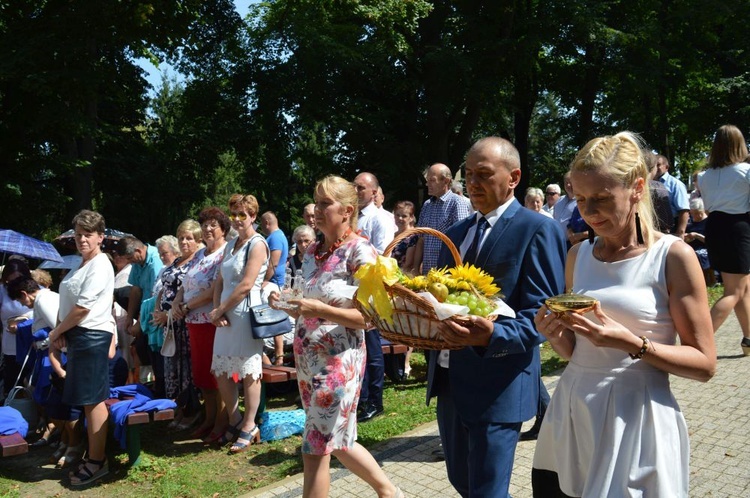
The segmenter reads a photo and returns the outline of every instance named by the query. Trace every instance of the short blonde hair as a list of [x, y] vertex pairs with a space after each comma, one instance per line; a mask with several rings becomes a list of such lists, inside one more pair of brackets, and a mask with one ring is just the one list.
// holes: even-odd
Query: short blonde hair
[[157, 249], [164, 245], [167, 245], [172, 253], [178, 256], [182, 255], [179, 246], [179, 241], [175, 236], [171, 235], [164, 235], [164, 236], [157, 238], [155, 242], [155, 246]]
[[332, 198], [344, 207], [352, 206], [353, 210], [349, 223], [351, 228], [356, 231], [357, 227], [358, 211], [358, 199], [356, 187], [349, 181], [341, 177], [334, 175], [328, 175], [322, 179], [316, 184], [315, 191], [314, 190], [316, 199], [319, 191], [325, 196]]
[[655, 217], [651, 199], [648, 178], [648, 168], [643, 153], [642, 141], [635, 133], [624, 131], [612, 136], [601, 137], [590, 140], [577, 154], [570, 167], [571, 171], [585, 172], [590, 171], [597, 171], [610, 177], [626, 188], [632, 188], [637, 179], [641, 178], [644, 182], [644, 191], [636, 209], [640, 219], [641, 228], [647, 248], [653, 244], [655, 231], [654, 224]]
[[200, 242], [202, 239], [202, 233], [200, 224], [196, 221], [192, 219], [186, 219], [177, 227], [176, 234], [178, 238], [181, 233], [188, 232], [192, 234], [195, 241]]
[[229, 204], [228, 204], [230, 211], [234, 209], [239, 205], [251, 216], [257, 216], [259, 209], [259, 205], [256, 197], [250, 194], [233, 194], [229, 200]]
[[49, 272], [42, 269], [31, 270], [31, 276], [34, 281], [39, 285], [45, 288], [49, 288], [52, 286], [53, 282], [52, 278]]
[[539, 198], [543, 203], [544, 201], [544, 195], [542, 191], [542, 190], [536, 187], [528, 187], [525, 193], [525, 198], [527, 198], [531, 196], [534, 197]]

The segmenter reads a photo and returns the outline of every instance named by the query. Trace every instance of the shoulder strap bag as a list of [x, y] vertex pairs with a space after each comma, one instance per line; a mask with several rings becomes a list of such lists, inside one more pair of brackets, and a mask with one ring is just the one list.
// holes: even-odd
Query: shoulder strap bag
[[[252, 336], [256, 339], [261, 339], [270, 338], [290, 332], [292, 328], [292, 325], [288, 315], [283, 311], [271, 308], [267, 303], [254, 306], [249, 306]], [[252, 247], [249, 240], [245, 258], [245, 268]], [[250, 294], [245, 297], [250, 305]]]

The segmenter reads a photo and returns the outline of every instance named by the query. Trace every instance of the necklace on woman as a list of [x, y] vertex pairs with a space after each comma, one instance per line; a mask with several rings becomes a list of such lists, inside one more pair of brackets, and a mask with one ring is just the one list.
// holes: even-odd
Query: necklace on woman
[[351, 226], [349, 227], [343, 235], [339, 238], [329, 247], [327, 251], [321, 254], [319, 252], [321, 246], [317, 249], [314, 255], [316, 261], [321, 261], [327, 259], [337, 248], [341, 246], [343, 242], [347, 239], [352, 232]]

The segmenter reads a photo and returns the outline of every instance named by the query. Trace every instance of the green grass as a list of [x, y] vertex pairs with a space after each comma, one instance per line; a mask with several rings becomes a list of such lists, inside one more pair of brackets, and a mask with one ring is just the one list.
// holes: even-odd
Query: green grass
[[713, 306], [718, 299], [722, 297], [724, 290], [723, 285], [718, 285], [715, 287], [707, 287], [708, 295], [709, 306]]
[[[173, 497], [236, 496], [278, 481], [302, 471], [300, 452], [301, 437], [295, 436], [283, 440], [253, 446], [245, 454], [227, 455], [226, 450], [202, 445], [195, 441], [183, 441], [179, 436], [166, 431], [166, 423], [148, 425], [143, 432], [143, 463], [137, 468], [128, 468], [126, 455], [112, 440], [108, 444], [111, 474], [102, 485], [88, 490], [74, 492], [60, 484], [67, 481], [67, 472], [43, 467], [52, 451], [48, 449], [35, 450], [24, 456], [0, 459], [0, 497], [36, 496], [81, 496], [94, 497], [115, 496], [128, 498]], [[425, 406], [426, 366], [423, 353], [415, 353], [412, 357], [412, 377], [404, 383], [396, 384], [386, 381], [384, 396], [385, 414], [359, 426], [359, 442], [368, 447], [406, 432], [435, 419], [435, 406]], [[567, 364], [545, 343], [541, 348], [542, 372], [546, 375], [558, 370]], [[293, 409], [296, 392], [293, 388], [287, 394], [269, 395], [268, 409]], [[723, 294], [723, 287], [708, 288], [710, 306]]]
[[[103, 485], [87, 490], [73, 492], [60, 484], [67, 481], [67, 471], [56, 470], [45, 464], [52, 450], [47, 448], [33, 451], [23, 456], [3, 459], [0, 468], [0, 497], [37, 496], [111, 496], [141, 498], [148, 497], [179, 497], [237, 496], [272, 483], [302, 471], [300, 452], [301, 436], [293, 436], [286, 439], [253, 446], [244, 454], [228, 455], [225, 449], [205, 446], [196, 441], [183, 441], [180, 435], [166, 432], [166, 422], [145, 426], [142, 437], [142, 464], [134, 468], [127, 467], [127, 456], [112, 439], [108, 442], [111, 476], [106, 478]], [[412, 378], [401, 384], [386, 383], [384, 394], [385, 414], [359, 426], [359, 442], [368, 447], [413, 429], [436, 418], [434, 404], [428, 408], [425, 403], [426, 379], [426, 366], [423, 354], [416, 353], [412, 358]], [[269, 395], [268, 409], [293, 409], [297, 390], [292, 389], [286, 394]]]

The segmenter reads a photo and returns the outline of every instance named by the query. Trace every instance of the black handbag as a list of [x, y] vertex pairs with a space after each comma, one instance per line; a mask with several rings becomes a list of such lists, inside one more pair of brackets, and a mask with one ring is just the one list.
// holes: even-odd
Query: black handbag
[[250, 308], [251, 330], [253, 337], [257, 339], [262, 339], [274, 337], [292, 331], [292, 326], [289, 317], [284, 311], [273, 309], [267, 304], [261, 304]]
[[[250, 300], [249, 292], [245, 299], [249, 307], [250, 312], [251, 330], [252, 336], [256, 339], [264, 339], [273, 337], [284, 334], [292, 330], [292, 325], [288, 314], [283, 311], [274, 309], [267, 304], [262, 304], [254, 306], [249, 306]], [[250, 250], [250, 244], [248, 241], [245, 257], [245, 264], [246, 266]]]

